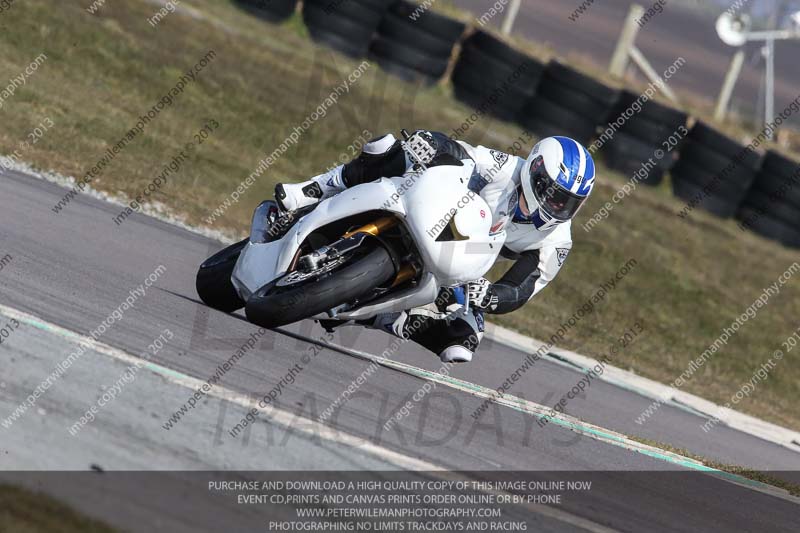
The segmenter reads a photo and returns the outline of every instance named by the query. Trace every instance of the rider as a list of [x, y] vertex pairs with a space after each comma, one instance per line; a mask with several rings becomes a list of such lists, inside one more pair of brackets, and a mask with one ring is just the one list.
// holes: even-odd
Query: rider
[[[379, 315], [368, 325], [414, 341], [439, 355], [443, 362], [469, 362], [483, 337], [484, 325], [483, 313], [504, 314], [517, 310], [538, 293], [558, 274], [572, 246], [571, 220], [589, 196], [594, 186], [595, 166], [590, 153], [577, 141], [564, 137], [546, 137], [534, 146], [527, 160], [498, 151], [453, 140], [440, 133], [421, 130], [413, 134], [406, 144], [424, 148], [414, 152], [452, 156], [459, 160], [474, 160], [476, 170], [469, 184], [470, 189], [480, 194], [492, 210], [492, 232], [506, 231], [508, 235], [500, 257], [516, 261], [499, 281], [492, 283], [483, 278], [467, 283], [465, 292], [462, 287], [443, 289], [434, 304], [398, 313]], [[311, 205], [353, 186], [385, 177], [401, 176], [414, 166], [407, 151], [391, 133], [368, 142], [356, 159], [302, 183], [276, 185], [275, 198], [283, 210], [292, 211]], [[469, 313], [459, 312], [467, 299]]]

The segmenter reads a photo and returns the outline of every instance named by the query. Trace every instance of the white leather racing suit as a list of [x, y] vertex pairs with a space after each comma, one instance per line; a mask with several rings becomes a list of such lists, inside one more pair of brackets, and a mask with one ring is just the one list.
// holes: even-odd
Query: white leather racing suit
[[[469, 183], [470, 189], [480, 194], [492, 210], [492, 232], [499, 232], [505, 229], [507, 237], [500, 259], [516, 261], [509, 271], [491, 287], [497, 302], [485, 312], [492, 314], [509, 313], [521, 307], [551, 282], [561, 269], [572, 246], [570, 221], [541, 231], [522, 216], [517, 207], [521, 188], [521, 177], [525, 171], [525, 159], [481, 146], [474, 147], [462, 141], [453, 141], [443, 134], [430, 132], [439, 151], [445, 151], [460, 160], [471, 158], [476, 163], [476, 171]], [[408, 311], [403, 326], [398, 331], [398, 322], [393, 316], [378, 325], [391, 333], [407, 336], [439, 354], [453, 347], [474, 352], [483, 336], [483, 314], [476, 308], [472, 314], [453, 320], [452, 313], [463, 301], [464, 295], [457, 290], [452, 295], [425, 307]], [[391, 133], [368, 142], [359, 157], [312, 179], [312, 183], [303, 189], [305, 195], [315, 198], [326, 198], [352, 186], [386, 177], [402, 176], [412, 166], [396, 138]], [[424, 328], [408, 327], [409, 317], [422, 316], [430, 319]]]

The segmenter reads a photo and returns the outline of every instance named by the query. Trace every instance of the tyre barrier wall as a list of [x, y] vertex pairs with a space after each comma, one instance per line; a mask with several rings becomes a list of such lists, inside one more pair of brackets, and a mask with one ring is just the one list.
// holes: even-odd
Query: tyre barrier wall
[[632, 107], [641, 96], [627, 90], [622, 90], [611, 117], [620, 117], [628, 108], [641, 110], [623, 122], [617, 132], [603, 145], [601, 150], [609, 167], [629, 175], [636, 173], [640, 184], [657, 185], [662, 181], [664, 173], [674, 166], [674, 156], [688, 130], [685, 126], [689, 115], [651, 100], [636, 108]]
[[489, 33], [477, 31], [463, 42], [462, 49], [452, 74], [452, 81], [456, 98], [469, 105], [504, 120], [513, 121], [517, 119], [528, 101], [534, 97], [545, 67], [542, 63], [512, 48]]
[[618, 98], [618, 91], [592, 78], [557, 61], [553, 60], [547, 64], [540, 84], [534, 97], [528, 101], [519, 118], [520, 123], [541, 136], [567, 135], [587, 145], [595, 138], [598, 126], [603, 124], [614, 108]]
[[367, 55], [370, 44], [387, 9], [394, 0], [304, 0], [302, 11], [303, 19], [313, 40], [330, 47], [354, 58], [362, 58]]
[[761, 235], [781, 242], [786, 245], [800, 248], [800, 162], [789, 159], [774, 151], [768, 151], [763, 161], [763, 165], [755, 177], [753, 184], [736, 216], [741, 221], [739, 226], [753, 231]]
[[422, 81], [428, 84], [434, 84], [443, 77], [449, 66], [454, 48], [461, 38], [466, 28], [465, 24], [441, 15], [412, 2], [402, 0], [391, 3], [384, 14], [369, 50], [369, 57], [375, 60], [383, 69], [409, 81]]
[[744, 146], [713, 129], [702, 121], [698, 121], [689, 133], [680, 150], [680, 158], [671, 171], [673, 190], [676, 196], [688, 201], [701, 195], [702, 199], [700, 206], [715, 215], [726, 218], [734, 215], [744, 199], [753, 182], [761, 164], [761, 157], [755, 152], [746, 150]]
[[239, 5], [245, 10], [260, 18], [274, 22], [278, 22], [287, 19], [295, 12], [299, 0], [234, 0], [235, 3]]
[[[641, 96], [626, 90], [619, 91], [554, 59], [545, 65], [481, 29], [465, 33], [466, 25], [407, 0], [303, 0], [303, 17], [313, 39], [353, 57], [371, 57], [385, 70], [407, 80], [434, 84], [447, 73], [456, 44], [463, 45], [450, 76], [456, 99], [506, 121], [514, 121], [540, 136], [568, 135], [586, 145]], [[687, 114], [649, 99], [607, 140], [603, 139], [601, 153], [610, 168], [629, 174], [638, 173], [639, 182], [656, 186], [669, 170], [674, 195], [689, 202], [701, 196], [699, 207], [722, 218], [737, 216], [742, 226], [773, 239], [798, 247], [800, 239], [800, 189], [798, 164], [772, 151], [763, 158], [699, 120], [691, 130], [686, 130]], [[299, 0], [234, 0], [249, 11], [273, 21], [285, 19], [293, 13]], [[653, 158], [653, 165], [645, 165], [661, 148], [664, 158]], [[795, 184], [785, 191], [788, 178]], [[731, 163], [745, 154], [740, 164]]]

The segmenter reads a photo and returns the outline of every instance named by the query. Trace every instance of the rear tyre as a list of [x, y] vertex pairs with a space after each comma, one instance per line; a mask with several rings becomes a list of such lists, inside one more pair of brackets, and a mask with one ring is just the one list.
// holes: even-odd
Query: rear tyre
[[241, 252], [248, 243], [250, 239], [246, 239], [228, 247], [215, 254], [205, 261], [199, 268], [196, 279], [196, 290], [202, 301], [208, 306], [221, 311], [230, 313], [244, 307], [245, 303], [239, 296], [231, 281], [233, 270]]
[[319, 314], [368, 294], [395, 276], [395, 268], [389, 252], [380, 245], [360, 258], [345, 264], [330, 272], [287, 286], [279, 286], [273, 282], [256, 292], [246, 303], [246, 314], [249, 321], [264, 328], [273, 328], [290, 324]]

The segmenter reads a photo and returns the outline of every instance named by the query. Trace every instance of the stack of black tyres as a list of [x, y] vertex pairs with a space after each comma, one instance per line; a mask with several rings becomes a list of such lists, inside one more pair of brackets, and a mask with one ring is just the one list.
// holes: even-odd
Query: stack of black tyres
[[737, 215], [744, 226], [764, 236], [794, 247], [800, 247], [800, 163], [787, 158], [776, 152], [770, 150], [764, 159], [762, 167], [755, 179], [754, 183]]
[[373, 37], [388, 7], [395, 0], [304, 0], [303, 7], [303, 18], [312, 38], [316, 41], [355, 58], [361, 58], [366, 56]]
[[618, 91], [557, 61], [551, 61], [546, 67], [535, 97], [529, 101], [519, 117], [519, 123], [541, 136], [565, 135], [585, 144], [589, 143], [594, 136], [598, 125], [604, 123], [616, 104]]
[[[624, 89], [620, 94], [616, 107], [608, 118], [608, 123], [622, 123], [611, 136], [610, 140], [606, 140], [601, 130], [600, 139], [604, 141], [602, 148], [606, 163], [611, 168], [628, 175], [636, 174], [639, 183], [656, 186], [662, 181], [664, 173], [674, 165], [674, 156], [688, 131], [685, 127], [688, 116], [684, 113], [649, 99], [640, 107], [635, 104], [641, 96]], [[614, 128], [607, 124], [606, 129], [610, 135]], [[637, 114], [636, 108], [641, 109]]]
[[511, 47], [490, 34], [482, 31], [477, 31], [464, 41], [462, 50], [453, 72], [452, 81], [456, 98], [477, 109], [505, 120], [515, 120], [525, 105], [535, 94], [543, 73], [544, 65]]
[[242, 6], [247, 11], [259, 17], [275, 22], [281, 21], [290, 17], [295, 11], [298, 0], [235, 0], [235, 2]]
[[698, 206], [716, 215], [725, 218], [733, 216], [741, 204], [761, 165], [761, 157], [757, 152], [750, 150], [699, 120], [689, 133], [680, 150], [680, 158], [671, 170], [673, 193], [680, 198], [689, 201], [700, 199]]
[[454, 46], [460, 39], [465, 29], [465, 24], [433, 12], [429, 9], [424, 10], [421, 5], [404, 0], [400, 0], [391, 4], [380, 24], [377, 35], [370, 48], [370, 56], [387, 71], [409, 81], [422, 81], [431, 84], [439, 80], [447, 70]]

